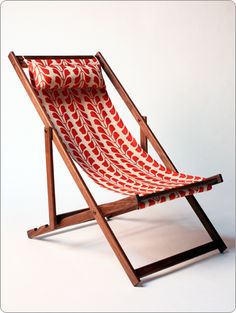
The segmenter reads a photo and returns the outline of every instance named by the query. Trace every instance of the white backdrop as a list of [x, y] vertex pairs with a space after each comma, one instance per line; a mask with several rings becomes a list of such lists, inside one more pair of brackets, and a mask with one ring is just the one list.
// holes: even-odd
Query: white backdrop
[[[234, 301], [233, 267], [235, 167], [234, 122], [234, 73], [234, 3], [229, 1], [127, 1], [123, 2], [89, 1], [7, 1], [2, 4], [1, 92], [2, 114], [2, 307], [5, 311], [149, 311], [229, 311], [233, 309]], [[224, 183], [216, 186], [212, 191], [197, 197], [230, 249], [223, 257], [219, 255], [172, 274], [149, 281], [144, 288], [132, 288], [97, 228], [92, 227], [58, 235], [41, 241], [27, 240], [25, 233], [27, 229], [47, 223], [47, 199], [46, 195], [43, 130], [42, 124], [7, 57], [10, 50], [19, 55], [59, 55], [94, 54], [101, 51], [143, 115], [147, 115], [149, 124], [179, 170], [188, 173], [207, 177], [219, 173], [223, 175]], [[144, 211], [136, 212], [110, 222], [130, 252], [132, 257], [142, 264], [179, 252], [185, 248], [183, 237], [190, 240], [188, 248], [201, 243], [202, 229], [183, 199]], [[78, 209], [86, 205], [59, 156], [55, 150], [55, 168], [58, 211]], [[137, 138], [139, 131], [132, 117], [107, 79], [108, 92], [118, 110]], [[120, 197], [102, 189], [85, 177], [98, 203], [111, 201]], [[173, 242], [176, 251], [164, 246], [179, 236], [179, 241]], [[172, 220], [173, 233], [167, 229]], [[140, 245], [139, 253], [133, 248]], [[148, 244], [154, 239], [153, 246]]]

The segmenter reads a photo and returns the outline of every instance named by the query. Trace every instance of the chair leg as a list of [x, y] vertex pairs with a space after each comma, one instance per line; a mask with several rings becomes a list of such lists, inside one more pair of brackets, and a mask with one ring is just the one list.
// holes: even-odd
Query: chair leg
[[140, 281], [135, 272], [133, 267], [130, 262], [122, 248], [106, 220], [104, 215], [92, 195], [83, 179], [75, 165], [72, 159], [68, 153], [65, 149], [63, 144], [61, 140], [55, 131], [53, 131], [53, 141], [62, 157], [62, 158], [75, 181], [78, 187], [85, 199], [89, 207], [89, 208], [104, 234], [117, 257], [134, 286], [138, 285], [139, 281]]
[[222, 239], [209, 219], [194, 196], [187, 196], [186, 198], [189, 203], [201, 222], [208, 233], [209, 235], [216, 244], [219, 251], [222, 253], [227, 247]]
[[108, 241], [110, 245], [120, 262], [125, 271], [133, 285], [136, 286], [139, 284], [140, 280], [133, 267], [129, 260], [120, 244], [109, 225], [105, 218], [100, 211], [98, 207], [97, 208], [96, 212], [93, 212], [98, 223], [100, 227]]
[[52, 128], [48, 127], [45, 127], [44, 131], [45, 135], [45, 149], [46, 161], [47, 179], [48, 199], [49, 219], [49, 226], [52, 230], [56, 228], [57, 221], [56, 212], [55, 187], [54, 178], [53, 155], [52, 138]]

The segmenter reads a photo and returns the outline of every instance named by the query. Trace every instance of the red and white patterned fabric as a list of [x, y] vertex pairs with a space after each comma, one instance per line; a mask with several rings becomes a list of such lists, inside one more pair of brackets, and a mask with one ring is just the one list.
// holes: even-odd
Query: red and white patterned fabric
[[[147, 153], [142, 149], [135, 139], [127, 129], [108, 96], [102, 75], [100, 64], [96, 58], [89, 59], [44, 59], [27, 61], [32, 84], [39, 99], [71, 156], [89, 176], [99, 185], [110, 190], [127, 195], [144, 195], [170, 189], [170, 193], [164, 196], [143, 201], [138, 205], [142, 208], [166, 201], [211, 189], [210, 185], [190, 189], [184, 186], [205, 179], [202, 177], [189, 175], [172, 171], [157, 162]], [[171, 189], [183, 185], [183, 190], [171, 193]], [[79, 83], [75, 80], [79, 77]]]
[[46, 64], [39, 60], [32, 60], [29, 65], [30, 70], [34, 75], [35, 86], [37, 90], [48, 89], [54, 89], [52, 90], [71, 88], [101, 88], [105, 86], [101, 71], [100, 65], [97, 61], [92, 63], [88, 60], [84, 62], [79, 66], [72, 60], [58, 60], [58, 59], [53, 62], [52, 60], [48, 60]]

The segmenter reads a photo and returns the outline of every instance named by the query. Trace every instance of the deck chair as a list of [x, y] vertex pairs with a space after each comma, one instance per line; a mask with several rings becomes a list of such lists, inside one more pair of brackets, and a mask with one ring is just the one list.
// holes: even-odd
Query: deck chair
[[[217, 249], [222, 253], [227, 247], [193, 195], [212, 189], [212, 185], [223, 182], [221, 174], [207, 178], [179, 173], [167, 154], [149, 127], [146, 117], [142, 116], [100, 52], [93, 56], [17, 56], [11, 51], [9, 58], [39, 115], [44, 124], [49, 217], [49, 223], [28, 231], [28, 237], [32, 238], [69, 226], [92, 220], [96, 220], [133, 285], [137, 286], [140, 282], [141, 278], [167, 268]], [[133, 267], [109, 225], [108, 218], [175, 199], [185, 197], [210, 236], [212, 240], [202, 245], [136, 269]], [[85, 200], [88, 208], [61, 214], [57, 214], [55, 197], [52, 142], [54, 143]], [[102, 73], [102, 68], [111, 81], [132, 114], [140, 126], [141, 140], [140, 145], [126, 127], [111, 101], [108, 95]], [[76, 162], [94, 182], [107, 189], [125, 195], [125, 198], [109, 203], [98, 205], [76, 167]], [[160, 164], [149, 155], [147, 149], [147, 141], [151, 143], [164, 165]], [[25, 73], [24, 68], [28, 68], [29, 76]]]

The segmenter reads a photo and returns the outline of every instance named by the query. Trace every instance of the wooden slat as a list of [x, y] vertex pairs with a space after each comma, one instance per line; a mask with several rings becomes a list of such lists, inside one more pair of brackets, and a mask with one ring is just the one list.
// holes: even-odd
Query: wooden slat
[[197, 247], [191, 249], [172, 256], [153, 263], [146, 265], [135, 270], [136, 273], [139, 278], [146, 276], [165, 269], [183, 262], [201, 255], [214, 250], [218, 248], [216, 243], [213, 241], [208, 243], [207, 243]]
[[[132, 211], [138, 209], [138, 204], [135, 196], [130, 196], [119, 200], [103, 204], [102, 204], [98, 206], [104, 216], [107, 217], [115, 216], [124, 214]], [[84, 220], [81, 220], [82, 222], [94, 219], [94, 217], [91, 213], [91, 211], [87, 208], [85, 209], [63, 213], [64, 214], [57, 215], [57, 220], [59, 225], [65, 225], [71, 221], [73, 222], [73, 224], [77, 224], [76, 220], [78, 215], [84, 216]]]
[[104, 216], [109, 217], [120, 215], [133, 211], [138, 209], [138, 204], [137, 200], [135, 196], [130, 196], [116, 201], [100, 205], [99, 206], [100, 210], [101, 209]]
[[[104, 217], [108, 217], [120, 215], [130, 212], [134, 210], [138, 209], [138, 204], [135, 196], [130, 196], [119, 200], [103, 204], [102, 204], [98, 206], [102, 213]], [[87, 221], [94, 219], [94, 217], [89, 209], [90, 208], [85, 208], [85, 209], [68, 212], [61, 214], [57, 215], [57, 220], [59, 226], [63, 226], [61, 225], [67, 226]], [[83, 216], [83, 218], [80, 217]]]
[[81, 209], [67, 212], [63, 213], [57, 215], [57, 223], [59, 224], [64, 220], [68, 218], [72, 218], [77, 215], [81, 215], [84, 212], [90, 212], [90, 213], [89, 217], [93, 217], [93, 216], [90, 209], [88, 208], [83, 208], [85, 209]]
[[164, 196], [165, 195], [170, 193], [171, 192], [177, 192], [183, 190], [183, 188], [190, 188], [199, 187], [207, 185], [214, 185], [223, 182], [223, 179], [220, 173], [217, 175], [213, 176], [201, 181], [186, 185], [158, 192], [142, 196], [137, 196], [138, 201], [142, 201], [156, 197]]

